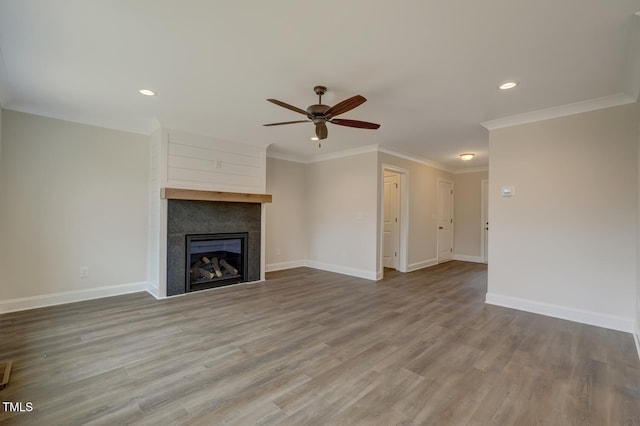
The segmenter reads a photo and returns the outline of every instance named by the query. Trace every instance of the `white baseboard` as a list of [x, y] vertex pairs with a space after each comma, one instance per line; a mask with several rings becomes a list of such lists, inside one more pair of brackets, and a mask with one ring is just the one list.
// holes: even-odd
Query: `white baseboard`
[[544, 303], [530, 300], [490, 293], [487, 292], [485, 302], [489, 304], [515, 309], [576, 322], [625, 332], [634, 333], [634, 328], [633, 319], [615, 316], [594, 312], [586, 311], [568, 307]]
[[6, 313], [62, 304], [113, 296], [131, 293], [148, 291], [150, 285], [149, 281], [132, 283], [79, 290], [21, 298], [0, 301], [0, 313]]
[[147, 291], [147, 292], [153, 296], [157, 299], [159, 299], [159, 290], [157, 285], [152, 282], [148, 282]]
[[480, 263], [484, 263], [482, 257], [478, 256], [474, 256], [458, 254], [454, 254], [453, 256], [453, 260], [464, 261], [469, 262]]
[[377, 279], [377, 275], [376, 271], [369, 271], [352, 268], [343, 266], [324, 263], [310, 260], [306, 260], [304, 266], [316, 269], [357, 277], [375, 281]]
[[[309, 260], [298, 260], [289, 262], [275, 263], [266, 265], [266, 271], [269, 272], [300, 267], [308, 267], [316, 269], [339, 273], [366, 279], [378, 281], [383, 278], [383, 271], [379, 271], [375, 272], [362, 270], [348, 267]], [[422, 261], [407, 265], [407, 272], [410, 272], [437, 265], [437, 258]], [[474, 261], [465, 258], [458, 260]]]
[[421, 269], [436, 265], [438, 263], [437, 258], [432, 258], [434, 259], [430, 259], [423, 261], [414, 263], [407, 265], [407, 272], [412, 272]]
[[273, 263], [265, 265], [265, 271], [270, 272], [295, 268], [307, 266], [306, 265], [304, 260], [293, 260], [295, 261], [290, 261], [277, 263]]
[[[278, 263], [274, 263], [266, 265], [266, 271], [269, 272], [281, 270], [290, 269], [301, 267], [305, 267], [343, 274], [376, 281], [383, 279], [384, 274], [383, 271], [372, 272], [348, 267], [309, 260], [297, 260], [295, 261], [291, 261]], [[408, 265], [407, 272], [410, 272], [436, 265], [438, 260], [434, 258]]]

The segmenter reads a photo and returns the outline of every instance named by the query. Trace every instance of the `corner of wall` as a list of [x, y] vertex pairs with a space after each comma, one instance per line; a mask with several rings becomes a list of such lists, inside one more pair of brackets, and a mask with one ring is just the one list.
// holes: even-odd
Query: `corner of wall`
[[349, 267], [345, 266], [310, 260], [305, 260], [305, 266], [315, 269], [331, 272], [337, 273], [354, 277], [375, 281], [377, 280], [378, 275], [377, 271], [373, 271], [354, 268]]
[[271, 272], [290, 269], [302, 267], [306, 266], [305, 260], [294, 260], [290, 261], [266, 264], [265, 269], [266, 272]]
[[146, 291], [150, 294], [156, 299], [160, 299], [158, 285], [154, 283], [149, 281], [147, 284], [147, 286]]
[[374, 281], [378, 281], [384, 277], [382, 271], [371, 271], [347, 267], [340, 265], [325, 263], [306, 259], [304, 260], [298, 260], [276, 263], [266, 264], [266, 272], [272, 272], [282, 270], [304, 267], [331, 272]]

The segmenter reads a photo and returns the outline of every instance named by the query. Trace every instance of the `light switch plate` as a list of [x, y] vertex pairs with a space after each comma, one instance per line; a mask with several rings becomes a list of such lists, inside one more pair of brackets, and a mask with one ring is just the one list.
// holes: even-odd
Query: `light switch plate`
[[503, 188], [502, 186], [501, 193], [502, 197], [512, 197], [514, 194], [514, 187], [510, 186], [504, 186]]

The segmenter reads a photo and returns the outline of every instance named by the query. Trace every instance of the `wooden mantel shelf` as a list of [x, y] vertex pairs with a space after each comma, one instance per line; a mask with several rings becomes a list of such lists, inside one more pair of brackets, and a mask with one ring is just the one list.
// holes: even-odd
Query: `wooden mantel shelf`
[[198, 190], [193, 190], [174, 188], [161, 188], [160, 198], [165, 199], [190, 200], [201, 201], [243, 202], [246, 203], [272, 203], [272, 194], [266, 194], [237, 193], [227, 192], [212, 191]]

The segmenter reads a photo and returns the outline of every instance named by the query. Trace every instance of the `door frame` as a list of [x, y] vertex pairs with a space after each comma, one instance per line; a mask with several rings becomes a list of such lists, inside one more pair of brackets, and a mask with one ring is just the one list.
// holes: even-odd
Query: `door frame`
[[436, 222], [436, 248], [437, 254], [436, 258], [438, 263], [445, 262], [440, 260], [440, 234], [438, 226], [440, 220], [439, 213], [440, 207], [439, 205], [441, 197], [440, 194], [440, 183], [443, 182], [449, 183], [454, 194], [451, 194], [450, 203], [451, 220], [450, 237], [451, 257], [447, 261], [453, 260], [454, 255], [453, 251], [454, 235], [454, 224], [453, 220], [454, 214], [454, 195], [455, 197], [454, 181], [440, 177], [438, 177], [437, 182], [436, 194], [437, 198], [437, 209], [436, 213], [437, 217]]
[[384, 245], [384, 171], [386, 170], [399, 174], [399, 186], [398, 191], [400, 212], [398, 216], [399, 220], [398, 233], [399, 231], [399, 244], [398, 271], [405, 273], [408, 271], [408, 235], [409, 213], [409, 170], [392, 165], [383, 163], [379, 171], [379, 222], [378, 255], [378, 266], [377, 279], [382, 279], [384, 274]]
[[[400, 186], [400, 175], [396, 172], [385, 169], [383, 175], [384, 188], [383, 213], [382, 219], [383, 221], [383, 239], [382, 243], [383, 253], [383, 268], [391, 268], [399, 271], [399, 250], [400, 200], [399, 192]], [[387, 235], [388, 235], [386, 226], [387, 213], [386, 208], [387, 206], [391, 207], [395, 212], [394, 220], [392, 227], [394, 228], [393, 235], [393, 248], [395, 253], [389, 261], [387, 261], [386, 253], [387, 242]], [[387, 191], [395, 193], [393, 199], [390, 199], [390, 203], [387, 203], [388, 196]], [[395, 187], [387, 185], [387, 176], [395, 183]], [[386, 266], [390, 261], [394, 265], [390, 267]]]
[[488, 221], [488, 179], [482, 179], [481, 182], [481, 216], [480, 220], [481, 240], [481, 258], [483, 263], [488, 263], [488, 254], [486, 249], [484, 248], [488, 246], [488, 241], [484, 241], [488, 239], [487, 231], [485, 233], [485, 226]]

